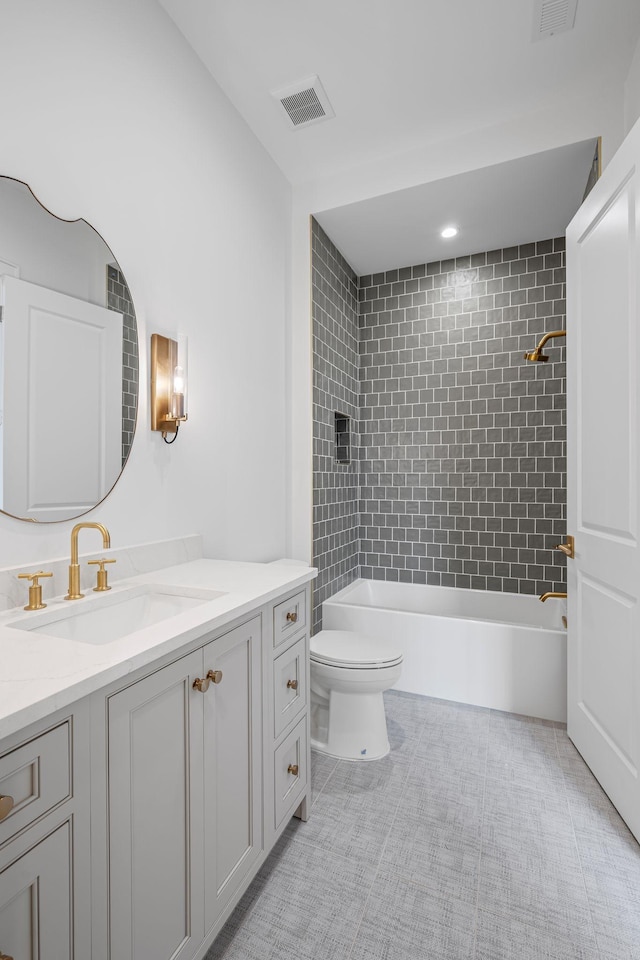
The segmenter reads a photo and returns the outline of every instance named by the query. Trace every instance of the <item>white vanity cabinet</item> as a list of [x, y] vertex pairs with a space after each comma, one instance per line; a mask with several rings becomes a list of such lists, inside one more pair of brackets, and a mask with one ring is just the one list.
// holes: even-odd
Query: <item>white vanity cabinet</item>
[[88, 704], [78, 704], [75, 716], [59, 717], [30, 730], [25, 737], [15, 736], [4, 742], [0, 751], [0, 796], [5, 798], [0, 823], [0, 957], [10, 957], [14, 960], [76, 960], [90, 954], [89, 888]]
[[[294, 813], [306, 820], [309, 799], [308, 638], [309, 581], [282, 573], [282, 590], [272, 586], [279, 578], [270, 569], [255, 602], [235, 566], [229, 575], [240, 596], [237, 616], [210, 617], [148, 648], [143, 664], [123, 661], [125, 668], [55, 713], [41, 713], [29, 727], [16, 728], [0, 742], [0, 798], [10, 796], [14, 804], [0, 802], [0, 956], [19, 960], [201, 960]], [[248, 565], [246, 577], [261, 577], [260, 565]], [[206, 586], [211, 571], [205, 566], [200, 583]]]
[[257, 616], [188, 655], [108, 698], [110, 955], [113, 960], [165, 960], [191, 957], [246, 879], [262, 851], [261, 768], [261, 619]]

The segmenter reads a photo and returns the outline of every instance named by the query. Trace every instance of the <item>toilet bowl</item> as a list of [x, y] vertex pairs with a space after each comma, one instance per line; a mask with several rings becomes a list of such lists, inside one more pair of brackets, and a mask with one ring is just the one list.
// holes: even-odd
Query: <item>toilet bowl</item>
[[390, 751], [382, 693], [399, 679], [402, 667], [402, 654], [389, 643], [349, 631], [323, 630], [310, 639], [311, 701], [311, 745], [318, 751], [339, 759], [356, 760], [374, 760], [385, 756]]

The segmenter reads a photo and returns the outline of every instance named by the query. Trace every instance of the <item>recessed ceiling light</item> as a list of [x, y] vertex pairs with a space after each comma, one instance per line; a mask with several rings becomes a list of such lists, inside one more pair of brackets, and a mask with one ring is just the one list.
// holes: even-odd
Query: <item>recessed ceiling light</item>
[[448, 226], [441, 231], [441, 236], [444, 238], [451, 238], [457, 235], [459, 231], [457, 227], [453, 226]]

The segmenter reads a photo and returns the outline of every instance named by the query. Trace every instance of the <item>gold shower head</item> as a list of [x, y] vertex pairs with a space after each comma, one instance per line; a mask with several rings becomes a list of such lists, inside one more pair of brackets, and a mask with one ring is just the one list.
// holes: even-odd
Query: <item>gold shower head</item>
[[533, 352], [529, 353], [524, 353], [524, 359], [533, 362], [547, 362], [550, 356], [542, 354], [541, 350], [548, 340], [557, 337], [566, 337], [566, 331], [564, 330], [549, 332], [543, 336]]

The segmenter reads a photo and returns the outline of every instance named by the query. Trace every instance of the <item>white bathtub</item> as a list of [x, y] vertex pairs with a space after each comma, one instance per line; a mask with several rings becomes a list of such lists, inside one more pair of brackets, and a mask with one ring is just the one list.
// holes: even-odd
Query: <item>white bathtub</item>
[[535, 597], [465, 589], [395, 583], [359, 579], [323, 603], [323, 628], [354, 630], [373, 637], [391, 639], [404, 655], [403, 671], [395, 689], [558, 721], [566, 721], [566, 634], [560, 618], [566, 613], [566, 602], [552, 599], [543, 604]]

